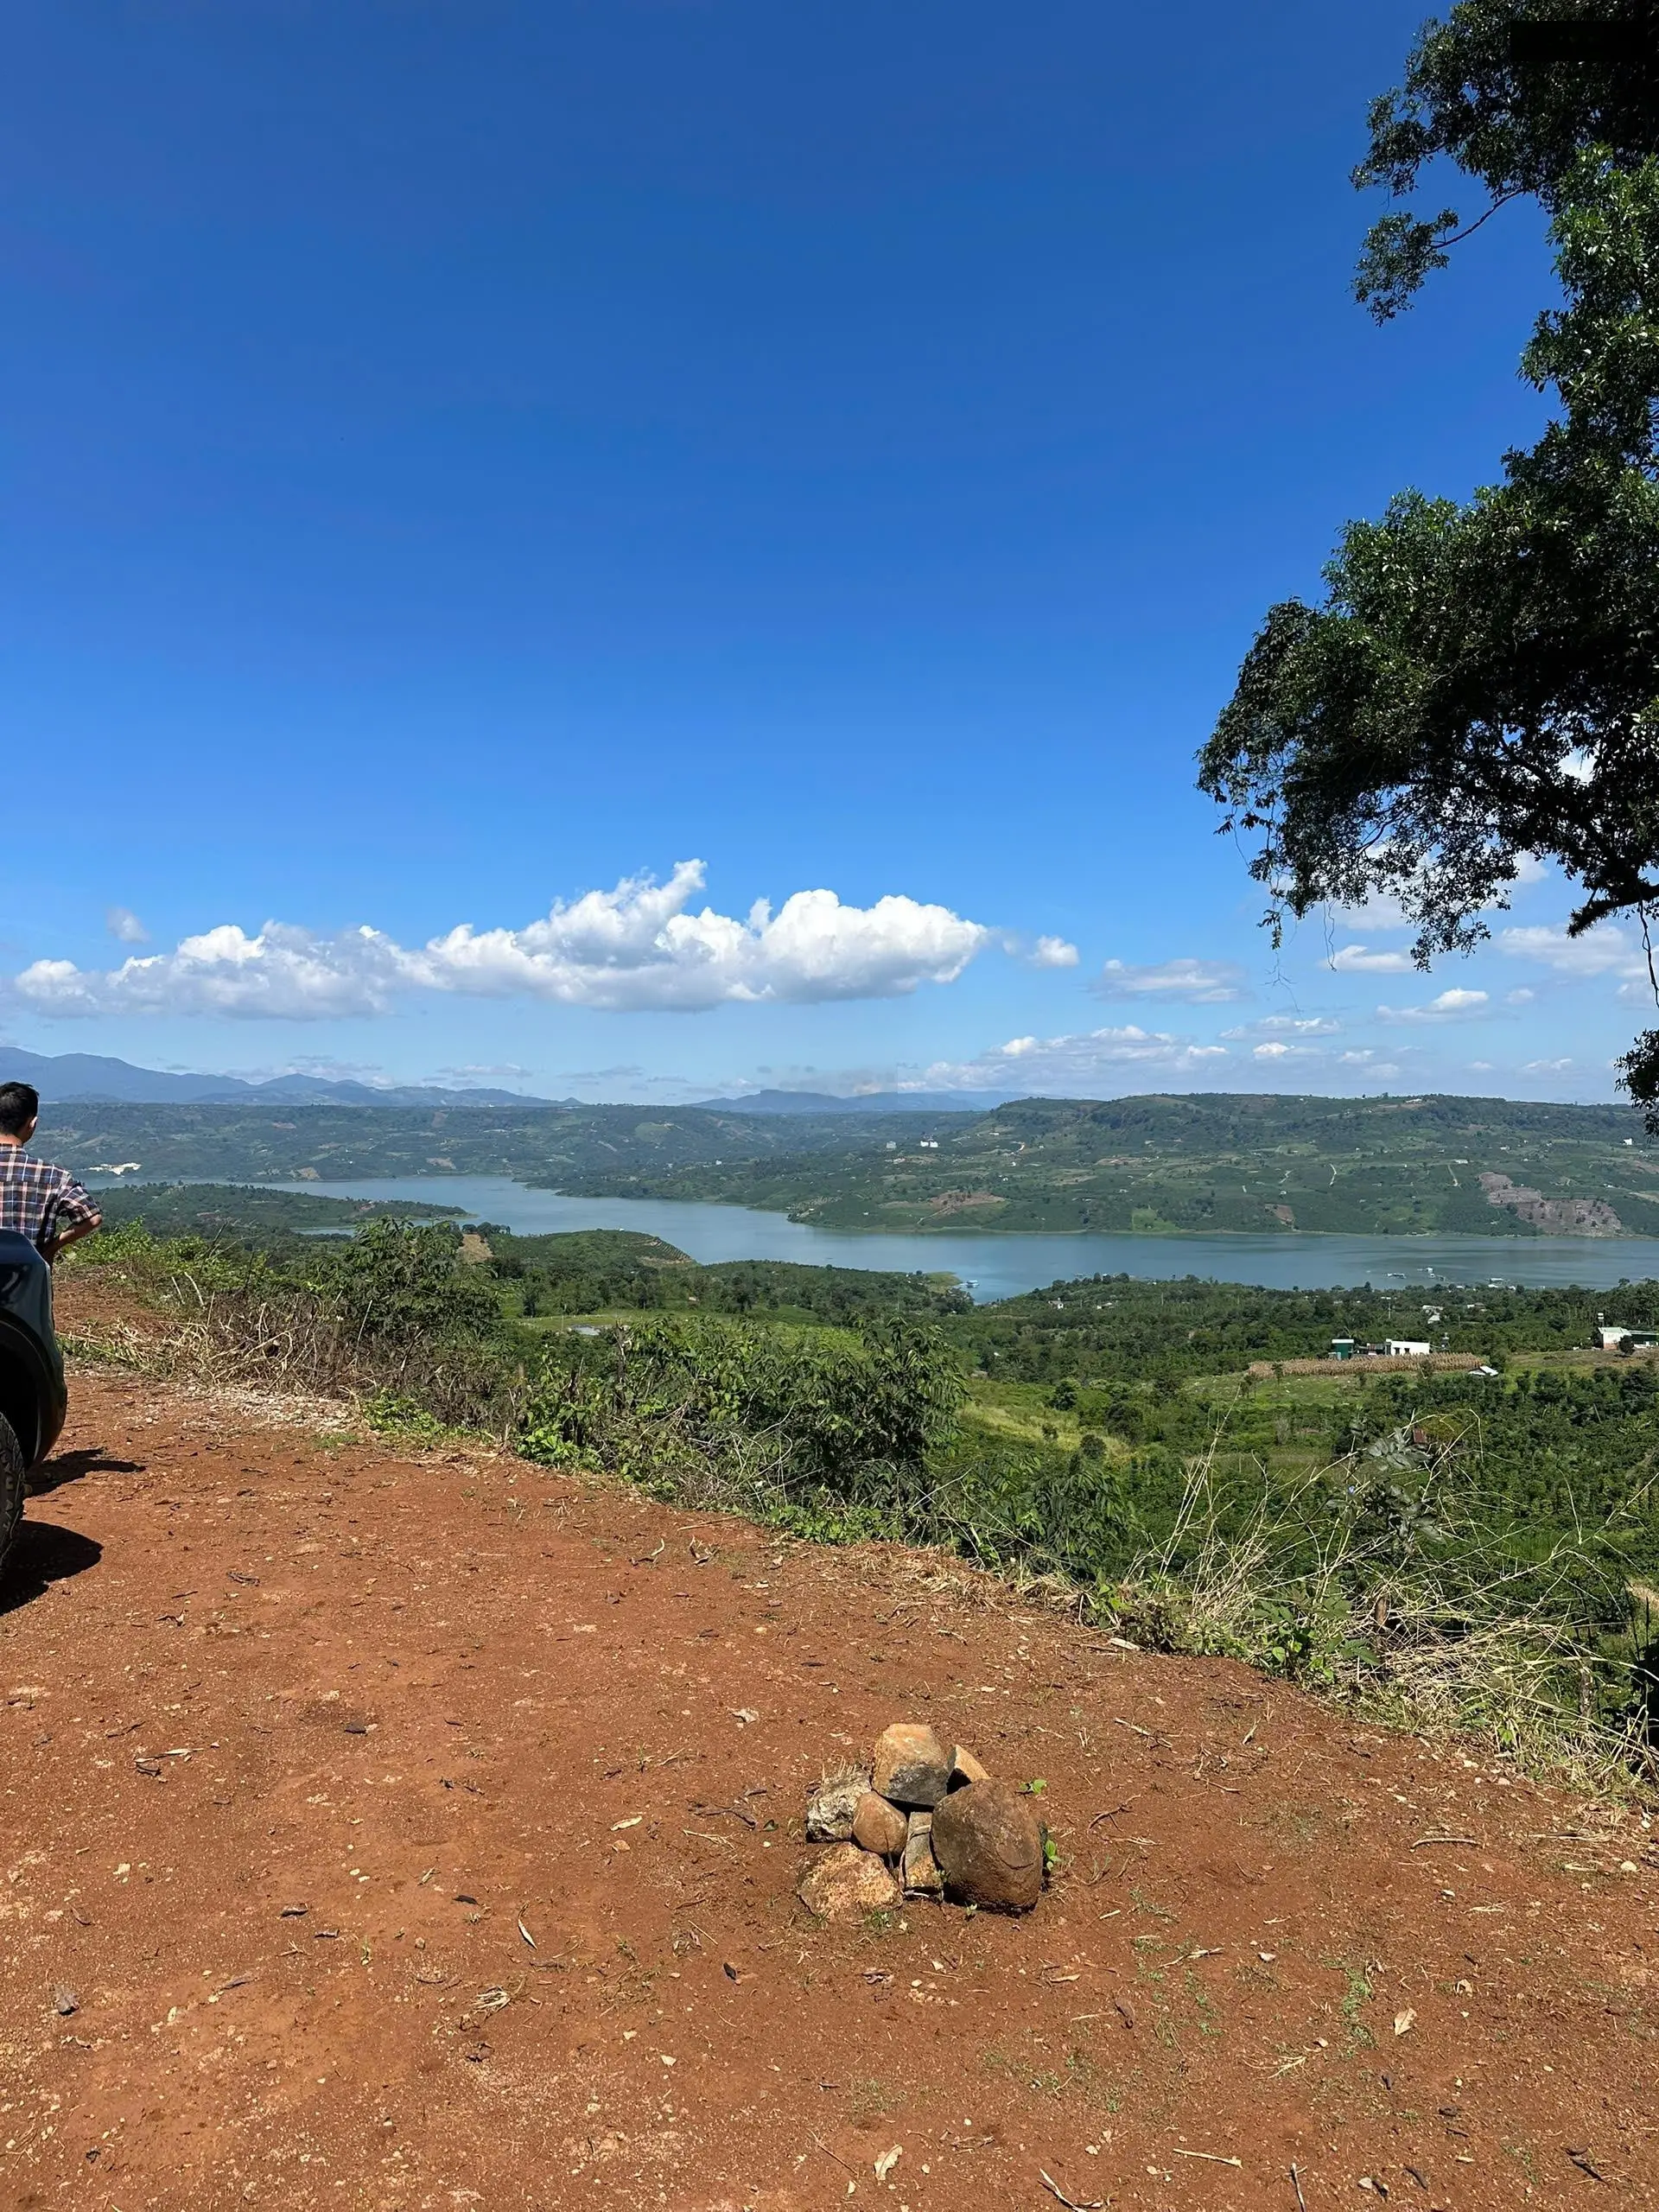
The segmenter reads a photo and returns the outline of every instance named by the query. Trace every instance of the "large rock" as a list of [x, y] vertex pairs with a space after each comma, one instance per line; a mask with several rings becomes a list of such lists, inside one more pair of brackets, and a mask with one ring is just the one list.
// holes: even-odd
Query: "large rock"
[[803, 1873], [797, 1889], [801, 1902], [819, 1918], [837, 1924], [859, 1924], [872, 1912], [893, 1910], [901, 1903], [899, 1884], [882, 1860], [851, 1842], [834, 1845], [815, 1856]]
[[970, 1751], [957, 1744], [953, 1749], [948, 1787], [950, 1791], [991, 1778], [989, 1772]]
[[946, 1796], [951, 1760], [930, 1727], [919, 1724], [902, 1723], [888, 1727], [876, 1742], [872, 1787], [876, 1793], [906, 1808], [931, 1809]]
[[974, 1783], [950, 1794], [934, 1813], [931, 1842], [951, 1897], [987, 1909], [1017, 1912], [1030, 1910], [1040, 1897], [1044, 1874], [1044, 1836], [1030, 1799], [1010, 1783], [994, 1779]]
[[843, 1771], [824, 1777], [810, 1794], [805, 1812], [805, 1831], [809, 1840], [816, 1841], [845, 1841], [853, 1835], [855, 1817], [860, 1800], [869, 1788], [869, 1776], [861, 1772]]
[[905, 1813], [874, 1791], [866, 1791], [860, 1798], [853, 1822], [852, 1839], [865, 1850], [885, 1859], [895, 1859], [904, 1851], [909, 1833], [909, 1823]]
[[902, 1886], [906, 1896], [940, 1897], [944, 1892], [944, 1878], [931, 1846], [931, 1829], [934, 1815], [924, 1809], [911, 1812], [901, 1868]]

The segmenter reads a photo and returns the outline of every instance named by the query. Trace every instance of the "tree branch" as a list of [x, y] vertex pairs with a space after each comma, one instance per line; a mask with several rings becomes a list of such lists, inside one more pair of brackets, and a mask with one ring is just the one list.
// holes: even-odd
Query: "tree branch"
[[1501, 195], [1473, 222], [1455, 234], [1435, 241], [1436, 251], [1440, 251], [1463, 242], [1471, 236], [1503, 207], [1516, 198], [1525, 196], [1525, 188], [1516, 187]]

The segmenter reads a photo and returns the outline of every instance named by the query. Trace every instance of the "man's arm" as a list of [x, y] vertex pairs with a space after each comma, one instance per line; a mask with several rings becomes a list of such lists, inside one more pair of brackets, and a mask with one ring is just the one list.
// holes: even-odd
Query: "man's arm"
[[102, 1224], [101, 1213], [89, 1192], [76, 1181], [67, 1179], [60, 1190], [48, 1231], [41, 1238], [40, 1249], [50, 1264], [73, 1244], [97, 1230]]
[[72, 1245], [96, 1231], [101, 1225], [101, 1215], [93, 1212], [90, 1217], [75, 1220], [46, 1239], [41, 1248], [44, 1257], [51, 1263]]

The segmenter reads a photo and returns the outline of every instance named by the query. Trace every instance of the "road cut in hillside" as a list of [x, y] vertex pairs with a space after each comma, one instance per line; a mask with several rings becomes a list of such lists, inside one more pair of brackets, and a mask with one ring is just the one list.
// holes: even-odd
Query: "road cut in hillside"
[[[1160, 2208], [1643, 2205], [1659, 2202], [1656, 1861], [1638, 1821], [1605, 1827], [1470, 1753], [1384, 1735], [1230, 1664], [1141, 1656], [928, 1554], [812, 1548], [484, 1454], [402, 1455], [256, 1406], [107, 1375], [79, 1381], [69, 1433], [32, 1500], [4, 1604], [0, 2153], [7, 2212], [225, 2212], [236, 2206], [401, 2212], [668, 2205], [681, 2212], [1089, 2206]], [[1040, 1792], [1061, 1862], [1037, 1910], [1017, 1921], [921, 1903], [851, 1929], [817, 1925], [795, 1898], [808, 1786], [902, 1717]]]

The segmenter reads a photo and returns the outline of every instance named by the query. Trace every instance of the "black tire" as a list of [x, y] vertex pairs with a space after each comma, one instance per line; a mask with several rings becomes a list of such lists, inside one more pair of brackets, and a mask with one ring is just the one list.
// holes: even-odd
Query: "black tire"
[[0, 1414], [0, 1580], [3, 1579], [7, 1560], [22, 1517], [24, 1500], [26, 1467], [23, 1454], [13, 1428], [3, 1416]]

